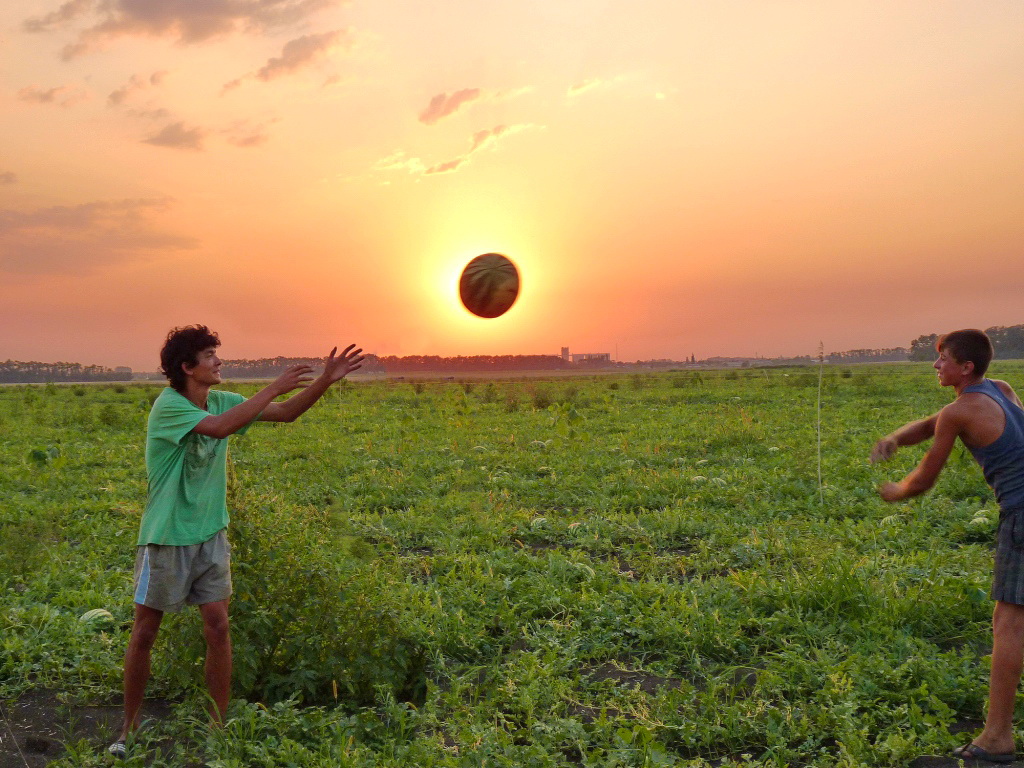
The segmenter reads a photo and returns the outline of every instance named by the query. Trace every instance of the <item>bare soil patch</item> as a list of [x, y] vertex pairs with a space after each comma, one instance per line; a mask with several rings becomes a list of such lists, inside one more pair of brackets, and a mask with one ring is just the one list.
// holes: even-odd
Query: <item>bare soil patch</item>
[[[0, 766], [14, 768], [40, 768], [60, 758], [65, 752], [64, 743], [84, 739], [95, 743], [97, 751], [104, 750], [117, 734], [122, 721], [122, 711], [120, 702], [101, 705], [72, 705], [61, 702], [54, 691], [34, 690], [13, 701], [2, 702], [6, 722], [0, 724]], [[161, 699], [151, 699], [144, 702], [143, 717], [163, 719], [171, 716], [171, 703]]]

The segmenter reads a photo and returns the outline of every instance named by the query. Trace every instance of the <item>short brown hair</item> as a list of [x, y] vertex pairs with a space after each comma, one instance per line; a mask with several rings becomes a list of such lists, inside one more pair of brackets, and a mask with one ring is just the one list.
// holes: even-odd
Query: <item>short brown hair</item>
[[975, 374], [984, 376], [994, 355], [994, 350], [990, 339], [983, 331], [975, 329], [966, 329], [956, 331], [940, 336], [936, 344], [937, 351], [947, 350], [958, 363], [973, 362]]

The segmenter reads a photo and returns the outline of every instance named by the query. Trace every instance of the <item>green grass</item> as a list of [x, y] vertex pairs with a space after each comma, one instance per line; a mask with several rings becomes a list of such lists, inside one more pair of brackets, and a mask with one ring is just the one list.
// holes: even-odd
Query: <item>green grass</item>
[[[488, 382], [422, 381], [346, 384], [293, 425], [261, 425], [232, 441], [231, 498], [235, 583], [232, 611], [238, 695], [226, 730], [210, 734], [202, 719], [201, 637], [196, 611], [168, 619], [158, 642], [150, 693], [179, 702], [175, 717], [156, 726], [146, 758], [154, 765], [271, 766], [702, 766], [890, 766], [955, 746], [951, 724], [981, 718], [986, 690], [991, 556], [997, 509], [976, 465], [959, 449], [932, 493], [907, 505], [885, 506], [873, 488], [910, 470], [925, 448], [904, 449], [888, 466], [871, 467], [866, 458], [876, 438], [949, 402], [925, 364], [826, 369], [822, 406], [823, 505], [817, 481], [817, 371], [784, 369]], [[6, 470], [0, 478], [0, 697], [13, 698], [33, 685], [58, 689], [72, 702], [116, 700], [129, 622], [134, 541], [145, 496], [145, 418], [157, 387], [132, 386], [0, 388], [0, 450]], [[59, 767], [104, 765], [99, 745], [75, 743]], [[119, 622], [112, 631], [95, 631], [77, 618], [97, 606], [109, 609]], [[996, 363], [992, 376], [1020, 381], [1020, 363]]]

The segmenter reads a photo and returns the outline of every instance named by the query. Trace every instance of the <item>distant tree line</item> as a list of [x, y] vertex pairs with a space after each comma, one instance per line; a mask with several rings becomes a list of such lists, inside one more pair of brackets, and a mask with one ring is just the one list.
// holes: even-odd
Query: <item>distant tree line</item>
[[78, 363], [57, 362], [55, 363], [8, 361], [0, 363], [0, 382], [5, 383], [87, 382], [92, 381], [131, 381], [132, 375], [130, 370], [120, 371], [96, 365], [84, 366]]
[[[992, 340], [996, 359], [1019, 359], [1024, 358], [1024, 324], [1006, 327], [1002, 326], [991, 327], [983, 330]], [[909, 359], [916, 361], [929, 361], [935, 358], [935, 346], [939, 338], [939, 334], [920, 335], [911, 343]]]
[[825, 358], [826, 362], [839, 364], [847, 363], [885, 362], [907, 361], [910, 350], [904, 347], [895, 348], [873, 349], [860, 349], [829, 353]]
[[[498, 372], [517, 371], [556, 370], [584, 367], [584, 364], [572, 364], [555, 355], [489, 355], [444, 357], [427, 355], [397, 356], [379, 356], [368, 354], [361, 367], [362, 372], [395, 375], [418, 373]], [[309, 364], [317, 368], [323, 367], [326, 358], [303, 358], [278, 357], [269, 359], [247, 360], [224, 360], [221, 374], [228, 378], [269, 378], [277, 375], [287, 367], [297, 364]]]
[[[556, 355], [487, 355], [446, 357], [433, 355], [380, 356], [369, 354], [361, 367], [363, 372], [396, 375], [419, 373], [453, 373], [564, 370], [578, 370], [590, 367], [624, 367], [630, 365], [646, 365], [652, 367], [671, 367], [680, 363], [671, 360], [641, 361], [631, 364], [604, 361], [571, 363]], [[134, 378], [130, 369], [117, 370], [101, 366], [62, 362], [53, 363], [8, 361], [0, 363], [0, 383], [88, 382], [93, 381], [128, 381]], [[860, 349], [828, 353], [824, 361], [835, 364], [900, 361], [929, 361], [934, 359], [937, 334], [927, 334], [914, 339], [909, 348]], [[229, 360], [223, 361], [222, 372], [226, 378], [264, 379], [276, 377], [288, 366], [307, 363], [317, 368], [323, 368], [326, 358], [288, 357], [279, 356], [274, 358]], [[990, 327], [984, 330], [992, 339], [997, 359], [1024, 359], [1024, 325]], [[748, 365], [809, 365], [817, 362], [817, 357], [806, 355], [788, 358], [710, 358], [701, 362], [705, 364]], [[155, 374], [136, 374], [136, 378], [162, 377]], [[693, 358], [682, 364], [695, 364]]]

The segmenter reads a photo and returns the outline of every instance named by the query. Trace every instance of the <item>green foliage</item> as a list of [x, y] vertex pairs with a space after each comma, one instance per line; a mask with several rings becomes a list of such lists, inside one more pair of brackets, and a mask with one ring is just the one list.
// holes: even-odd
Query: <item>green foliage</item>
[[[403, 587], [396, 572], [388, 570], [363, 542], [340, 535], [332, 528], [331, 511], [298, 508], [282, 503], [271, 506], [243, 497], [236, 500], [231, 539], [233, 564], [232, 631], [235, 653], [234, 684], [243, 697], [268, 703], [291, 698], [304, 703], [338, 702], [351, 706], [372, 704], [383, 689], [399, 699], [423, 703], [425, 653], [400, 621]], [[193, 642], [169, 644], [158, 654], [160, 674], [180, 688], [201, 683], [202, 639], [195, 630], [176, 627], [170, 631], [191, 637]]]
[[550, 407], [553, 402], [552, 396], [548, 390], [543, 388], [537, 388], [532, 393], [532, 403], [535, 410], [544, 410]]
[[[236, 694], [224, 731], [208, 731], [203, 713], [203, 643], [197, 611], [167, 617], [157, 644], [150, 693], [175, 699], [175, 714], [142, 738], [141, 766], [558, 766], [892, 766], [955, 746], [954, 723], [982, 718], [990, 642], [988, 586], [997, 509], [973, 459], [956, 451], [932, 493], [908, 504], [884, 505], [873, 489], [913, 468], [925, 446], [904, 449], [887, 465], [870, 466], [865, 458], [877, 437], [950, 401], [926, 364], [825, 368], [822, 401], [822, 505], [817, 482], [817, 369], [782, 369], [488, 382], [359, 382], [340, 388], [292, 425], [259, 425], [231, 442], [230, 499], [234, 586], [231, 608]], [[7, 473], [0, 473], [0, 695], [11, 697], [40, 685], [88, 703], [116, 699], [129, 624], [134, 539], [145, 498], [145, 413], [159, 386], [0, 389]], [[96, 746], [71, 740], [58, 768], [107, 764]], [[991, 375], [1017, 383], [1024, 367], [996, 360]], [[110, 610], [115, 622], [98, 628], [78, 618], [94, 609]]]

